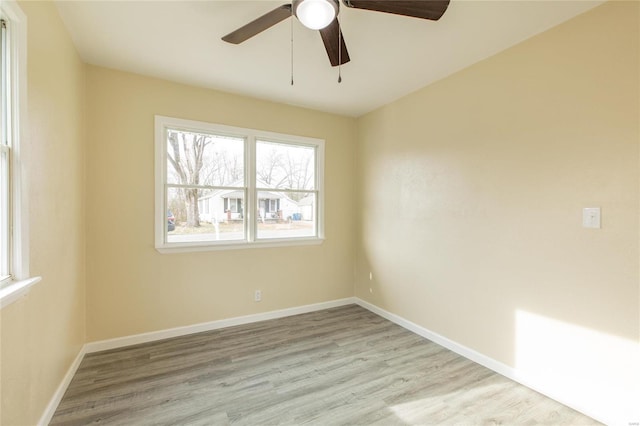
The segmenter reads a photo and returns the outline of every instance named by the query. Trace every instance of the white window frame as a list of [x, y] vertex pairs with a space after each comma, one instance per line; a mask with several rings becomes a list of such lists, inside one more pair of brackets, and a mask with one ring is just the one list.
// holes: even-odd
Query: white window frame
[[[324, 140], [315, 138], [304, 137], [210, 123], [155, 115], [155, 248], [162, 253], [222, 250], [322, 244], [324, 237]], [[233, 241], [177, 242], [167, 242], [166, 216], [167, 204], [166, 196], [167, 190], [167, 129], [177, 129], [199, 133], [210, 133], [242, 138], [245, 140], [245, 200], [243, 204], [246, 240]], [[258, 190], [256, 186], [256, 146], [258, 141], [267, 141], [292, 145], [315, 147], [315, 171], [316, 215], [316, 236], [263, 239], [257, 239], [257, 216]], [[279, 188], [272, 191], [281, 191]]]
[[3, 0], [0, 4], [0, 16], [6, 22], [8, 38], [9, 72], [8, 92], [10, 97], [9, 118], [10, 158], [9, 209], [5, 214], [9, 214], [9, 236], [10, 276], [0, 282], [0, 309], [5, 307], [27, 294], [32, 285], [40, 281], [41, 277], [31, 277], [29, 273], [29, 216], [27, 174], [28, 167], [27, 135], [27, 17], [14, 0]]

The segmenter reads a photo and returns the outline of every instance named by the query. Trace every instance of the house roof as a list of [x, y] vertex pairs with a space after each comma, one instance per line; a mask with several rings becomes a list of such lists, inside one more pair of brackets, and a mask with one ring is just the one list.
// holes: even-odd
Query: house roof
[[300, 206], [313, 205], [315, 202], [315, 198], [314, 194], [303, 198], [299, 201], [296, 203]]
[[[219, 189], [198, 198], [200, 200], [211, 198], [217, 196], [224, 198], [244, 198], [244, 191], [236, 189]], [[258, 199], [286, 199], [293, 203], [298, 204], [285, 194], [286, 193], [280, 192], [274, 188], [273, 191], [258, 191]], [[244, 181], [240, 178], [227, 186], [232, 187], [240, 187], [244, 186]], [[260, 179], [256, 179], [257, 185], [258, 187], [267, 188], [270, 186]]]

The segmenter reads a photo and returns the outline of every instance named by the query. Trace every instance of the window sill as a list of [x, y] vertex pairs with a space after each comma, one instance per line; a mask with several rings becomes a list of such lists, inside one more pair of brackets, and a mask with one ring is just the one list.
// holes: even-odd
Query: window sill
[[290, 239], [286, 240], [265, 240], [254, 242], [249, 242], [243, 241], [218, 244], [188, 243], [177, 243], [164, 245], [156, 247], [157, 251], [164, 254], [194, 252], [229, 250], [264, 248], [302, 246], [319, 245], [324, 242], [324, 238], [302, 238], [294, 240]]
[[16, 301], [27, 294], [31, 287], [38, 282], [41, 281], [41, 277], [33, 277], [26, 279], [17, 281], [13, 281], [9, 283], [5, 288], [0, 289], [0, 310], [7, 306]]

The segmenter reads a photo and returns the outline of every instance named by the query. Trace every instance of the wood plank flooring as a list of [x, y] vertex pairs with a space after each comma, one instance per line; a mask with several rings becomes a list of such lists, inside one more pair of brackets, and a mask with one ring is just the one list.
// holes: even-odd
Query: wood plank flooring
[[202, 333], [87, 355], [82, 362], [50, 424], [55, 425], [86, 425], [92, 423], [120, 425], [263, 425], [281, 424], [342, 425], [350, 424], [370, 425], [442, 424], [446, 425], [511, 424], [588, 425], [597, 422], [402, 328], [356, 305], [333, 309]]

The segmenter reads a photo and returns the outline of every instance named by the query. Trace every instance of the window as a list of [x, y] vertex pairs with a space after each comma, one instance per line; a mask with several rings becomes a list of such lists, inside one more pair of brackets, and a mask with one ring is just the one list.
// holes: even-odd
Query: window
[[0, 225], [0, 282], [5, 282], [11, 279], [11, 249], [12, 245], [10, 228], [11, 208], [11, 187], [10, 170], [11, 148], [11, 112], [12, 106], [10, 80], [10, 63], [8, 31], [7, 21], [3, 17], [0, 21], [1, 32], [0, 51], [1, 62], [0, 67], [1, 100], [0, 109]]
[[[321, 243], [323, 237], [322, 181], [324, 141], [305, 137], [293, 136], [166, 117], [156, 116], [156, 210], [155, 228], [156, 248], [162, 252], [272, 246]], [[174, 226], [167, 224], [167, 211], [171, 211], [175, 217]]]
[[227, 212], [238, 213], [242, 213], [242, 199], [238, 198], [224, 198], [225, 202], [225, 207], [224, 211]]
[[28, 236], [28, 198], [26, 194], [25, 169], [27, 151], [21, 150], [23, 130], [26, 126], [26, 18], [15, 1], [1, 1], [0, 6], [0, 168], [0, 307], [5, 307], [26, 293], [31, 285], [39, 281], [40, 277], [29, 277]]

